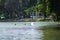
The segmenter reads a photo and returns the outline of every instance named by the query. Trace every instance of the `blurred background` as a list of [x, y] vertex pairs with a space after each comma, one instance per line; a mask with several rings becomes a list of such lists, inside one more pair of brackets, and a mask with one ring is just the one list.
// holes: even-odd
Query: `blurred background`
[[10, 21], [8, 20], [13, 21], [15, 21], [13, 20], [18, 21], [60, 21], [60, 1], [58, 0], [0, 0], [0, 21], [3, 21], [1, 20], [6, 21]]
[[[0, 0], [0, 40], [60, 40], [60, 1], [58, 0]], [[39, 22], [42, 21], [44, 22]], [[19, 22], [16, 22], [17, 21]]]

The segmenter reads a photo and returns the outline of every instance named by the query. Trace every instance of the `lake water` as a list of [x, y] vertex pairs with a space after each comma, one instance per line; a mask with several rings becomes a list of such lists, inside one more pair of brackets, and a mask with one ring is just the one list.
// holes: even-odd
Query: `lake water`
[[9, 29], [0, 29], [0, 40], [42, 40], [43, 35], [43, 31], [42, 30], [38, 30], [33, 28], [9, 28], [11, 29], [7, 28]]
[[[0, 23], [0, 40], [50, 40], [48, 39], [52, 40], [55, 40], [56, 37], [60, 38], [58, 37], [60, 37], [58, 33], [60, 33], [58, 29], [58, 31], [54, 30], [42, 30], [38, 29], [38, 26], [42, 27], [42, 26], [50, 24], [48, 25], [54, 25], [54, 24], [50, 22], [51, 23], [47, 22], [46, 23], [44, 22], [32, 23], [28, 22], [26, 23], [20, 22], [22, 23], [17, 22], [13, 23], [15, 22], [9, 22], [11, 23], [5, 22], [7, 23], [4, 22], [2, 23]], [[57, 25], [56, 23], [55, 25]], [[4, 25], [3, 26], [3, 24], [4, 24]], [[49, 27], [49, 29], [50, 29], [50, 28]], [[55, 37], [55, 35], [56, 35], [56, 36]], [[48, 37], [49, 37], [50, 38], [48, 38]]]

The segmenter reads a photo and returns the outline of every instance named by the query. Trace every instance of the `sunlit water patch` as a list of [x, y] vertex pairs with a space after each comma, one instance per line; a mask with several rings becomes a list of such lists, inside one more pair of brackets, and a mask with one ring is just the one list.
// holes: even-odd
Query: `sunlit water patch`
[[42, 40], [43, 35], [43, 31], [42, 30], [38, 30], [35, 28], [7, 28], [5, 29], [0, 29], [0, 40]]

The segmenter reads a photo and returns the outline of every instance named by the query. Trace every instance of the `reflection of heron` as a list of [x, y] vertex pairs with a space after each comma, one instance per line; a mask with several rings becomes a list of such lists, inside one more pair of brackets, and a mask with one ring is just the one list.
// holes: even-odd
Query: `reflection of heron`
[[32, 21], [31, 25], [33, 26], [34, 24]]

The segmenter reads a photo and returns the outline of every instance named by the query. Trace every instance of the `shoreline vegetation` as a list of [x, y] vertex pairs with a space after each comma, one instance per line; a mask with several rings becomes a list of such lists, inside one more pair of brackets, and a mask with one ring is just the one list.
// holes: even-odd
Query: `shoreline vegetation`
[[53, 19], [47, 18], [24, 18], [22, 19], [1, 19], [0, 22], [40, 22], [38, 21], [42, 22], [40, 21], [44, 22], [47, 21], [50, 22], [48, 21], [55, 22], [60, 22], [58, 21], [54, 21]]
[[[29, 21], [42, 21], [49, 20], [56, 21], [60, 21], [60, 11], [56, 9], [60, 9], [59, 5], [56, 4], [58, 6], [53, 6], [56, 5], [54, 4], [60, 1], [55, 0], [57, 1], [47, 0], [0, 0], [0, 21], [25, 21], [26, 20], [22, 20], [20, 19], [31, 18]], [[26, 21], [28, 21], [27, 19]], [[53, 4], [53, 2], [54, 2], [54, 3]], [[38, 18], [39, 18], [39, 19], [38, 20]], [[3, 19], [4, 19], [5, 20], [3, 20]], [[32, 19], [34, 20], [31, 20]]]

